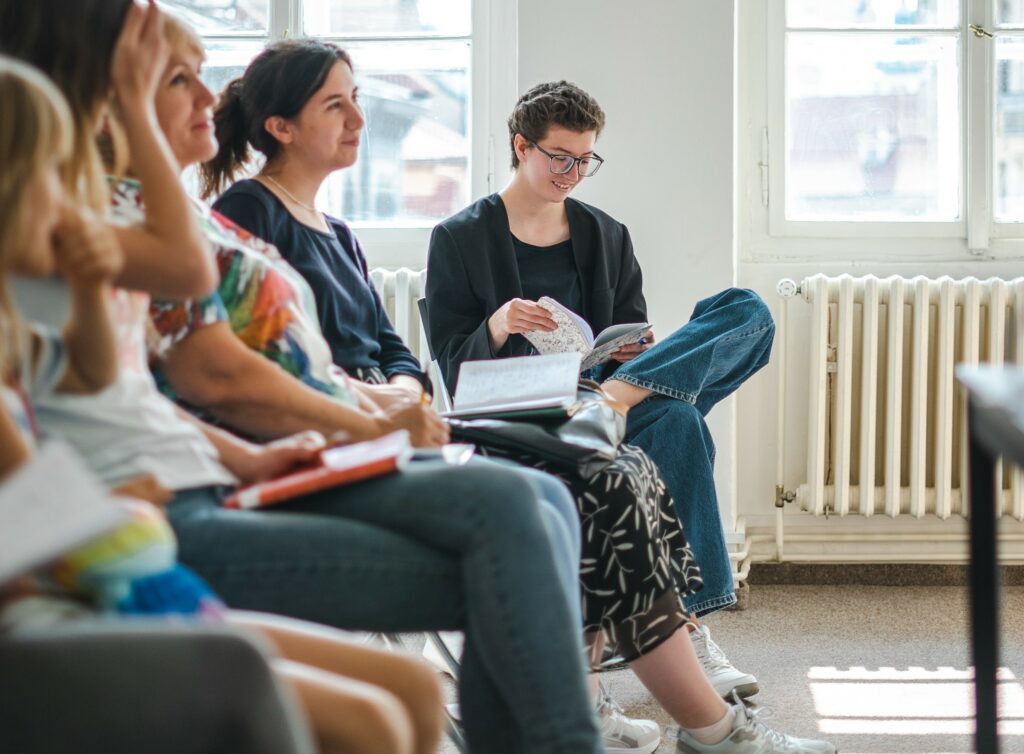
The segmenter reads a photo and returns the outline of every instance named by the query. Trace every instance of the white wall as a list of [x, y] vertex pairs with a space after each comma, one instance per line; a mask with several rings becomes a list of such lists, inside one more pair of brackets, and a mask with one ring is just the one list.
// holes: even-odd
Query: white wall
[[[734, 3], [721, 0], [642, 0], [634, 4], [615, 0], [518, 0], [518, 84], [520, 93], [538, 82], [565, 78], [593, 94], [607, 114], [607, 124], [596, 149], [607, 160], [598, 176], [584, 183], [574, 195], [605, 210], [628, 225], [645, 278], [645, 290], [655, 331], [665, 336], [686, 320], [697, 300], [732, 284], [735, 278], [733, 221]], [[727, 523], [734, 515], [734, 409], [731, 401], [715, 409], [709, 420], [718, 447], [717, 474], [721, 506]], [[508, 159], [499, 140], [495, 160]]]

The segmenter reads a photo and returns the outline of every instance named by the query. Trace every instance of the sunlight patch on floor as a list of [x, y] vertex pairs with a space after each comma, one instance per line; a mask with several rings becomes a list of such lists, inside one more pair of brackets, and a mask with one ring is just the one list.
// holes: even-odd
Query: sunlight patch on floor
[[[833, 735], [904, 735], [908, 736], [969, 735], [974, 733], [973, 670], [949, 667], [926, 668], [920, 667], [897, 668], [891, 667], [838, 669], [834, 667], [812, 667], [807, 675], [819, 723], [819, 733]], [[999, 675], [1000, 734], [1006, 736], [1024, 736], [1024, 687], [1008, 668], [1000, 668]]]

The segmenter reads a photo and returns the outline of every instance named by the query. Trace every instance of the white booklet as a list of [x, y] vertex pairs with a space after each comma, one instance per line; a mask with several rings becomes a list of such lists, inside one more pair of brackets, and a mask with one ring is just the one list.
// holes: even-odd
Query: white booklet
[[637, 343], [642, 340], [650, 328], [649, 323], [630, 323], [608, 326], [595, 337], [589, 324], [581, 317], [552, 298], [546, 296], [539, 299], [538, 304], [550, 312], [558, 328], [554, 331], [532, 331], [524, 333], [524, 337], [542, 354], [569, 352], [579, 353], [582, 357], [580, 372], [609, 360], [612, 354], [623, 346]]
[[511, 412], [550, 409], [566, 409], [577, 401], [577, 384], [581, 358], [577, 352], [465, 362], [461, 365], [452, 411], [445, 412], [444, 416], [457, 417], [482, 416]]
[[0, 485], [0, 584], [46, 563], [65, 552], [113, 529], [124, 520], [126, 513], [112, 501], [111, 496], [92, 475], [83, 462], [67, 445], [51, 441], [32, 460]]

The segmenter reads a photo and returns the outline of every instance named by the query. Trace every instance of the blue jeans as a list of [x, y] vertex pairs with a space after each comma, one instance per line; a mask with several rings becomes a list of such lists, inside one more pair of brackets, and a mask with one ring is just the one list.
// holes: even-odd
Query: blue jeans
[[731, 566], [719, 512], [713, 474], [715, 446], [704, 418], [713, 406], [736, 390], [743, 382], [768, 362], [775, 330], [770, 311], [754, 291], [733, 288], [698, 302], [687, 324], [633, 360], [622, 365], [609, 378], [653, 391], [653, 395], [629, 410], [626, 441], [640, 447], [656, 462], [666, 481], [704, 579], [704, 589], [685, 600], [687, 610], [700, 616], [728, 606], [736, 602]]
[[391, 632], [462, 629], [467, 634], [459, 682], [466, 736], [472, 752], [601, 752], [602, 747], [585, 679], [578, 592], [578, 528], [573, 500], [561, 484], [537, 483], [535, 476], [482, 461], [459, 467], [417, 462], [403, 473], [318, 493], [257, 512], [221, 508], [217, 489], [206, 488], [179, 493], [168, 510], [179, 539], [181, 560], [205, 576], [230, 606], [285, 614], [349, 629]]

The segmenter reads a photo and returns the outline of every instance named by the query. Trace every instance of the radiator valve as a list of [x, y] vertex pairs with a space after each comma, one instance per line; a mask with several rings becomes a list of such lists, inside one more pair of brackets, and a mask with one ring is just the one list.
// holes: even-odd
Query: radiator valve
[[800, 287], [792, 279], [784, 278], [779, 280], [776, 287], [777, 292], [780, 297], [786, 299], [791, 298], [800, 293]]
[[791, 491], [786, 491], [783, 485], [776, 485], [775, 494], [775, 506], [779, 508], [784, 507], [786, 503], [792, 503], [796, 498], [796, 494]]

